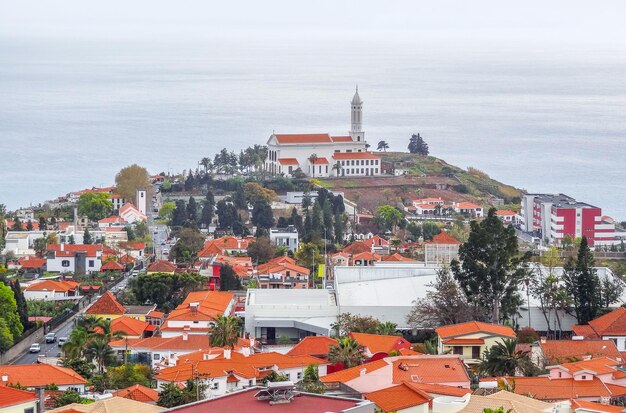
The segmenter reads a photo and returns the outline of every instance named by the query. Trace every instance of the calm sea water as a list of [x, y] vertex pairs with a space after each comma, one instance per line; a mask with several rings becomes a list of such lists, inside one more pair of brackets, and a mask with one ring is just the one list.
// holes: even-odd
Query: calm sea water
[[392, 150], [404, 150], [411, 133], [420, 132], [430, 145], [431, 153], [461, 167], [475, 166], [497, 179], [533, 191], [562, 192], [599, 206], [617, 218], [626, 220], [626, 54], [616, 47], [601, 46], [521, 44], [468, 44], [412, 40], [393, 42], [350, 39], [312, 40], [217, 39], [191, 42], [109, 41], [22, 39], [0, 39], [0, 201], [10, 208], [37, 203], [80, 188], [112, 183], [117, 169], [134, 162], [147, 166], [151, 172], [176, 171], [196, 166], [199, 159], [226, 147], [236, 150], [257, 143], [264, 143], [272, 132], [345, 132], [349, 126], [349, 103], [356, 83], [364, 102], [364, 124], [368, 141], [388, 140]]

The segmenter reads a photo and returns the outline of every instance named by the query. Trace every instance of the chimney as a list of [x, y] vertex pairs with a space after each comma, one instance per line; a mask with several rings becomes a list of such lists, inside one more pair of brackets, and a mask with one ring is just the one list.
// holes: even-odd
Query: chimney
[[199, 303], [197, 302], [191, 302], [189, 305], [189, 306], [191, 310], [192, 314], [197, 314], [198, 309], [199, 305]]
[[2, 375], [1, 380], [4, 383], [8, 382], [8, 375]]
[[39, 387], [37, 388], [36, 389], [36, 393], [38, 400], [39, 409], [38, 410], [39, 413], [43, 413], [45, 410], [45, 390], [43, 387]]
[[250, 348], [254, 348], [255, 346], [255, 339], [254, 337], [250, 337], [249, 339], [250, 343]]
[[541, 336], [540, 338], [540, 342], [541, 344], [545, 344], [547, 340], [546, 336]]
[[367, 371], [367, 369], [366, 368], [362, 368], [361, 370], [360, 368], [359, 374], [361, 377], [366, 375]]
[[224, 358], [229, 360], [230, 358], [231, 360], [231, 350], [229, 349], [224, 349], [223, 354], [224, 354]]
[[60, 251], [64, 251], [64, 245], [66, 244], [62, 243], [60, 245]]
[[182, 340], [184, 341], [188, 341], [188, 339], [189, 331], [191, 330], [189, 326], [185, 326], [183, 329], [183, 333]]
[[74, 230], [75, 232], [78, 231], [78, 211], [77, 213], [78, 209], [75, 205], [73, 212], [73, 218]]

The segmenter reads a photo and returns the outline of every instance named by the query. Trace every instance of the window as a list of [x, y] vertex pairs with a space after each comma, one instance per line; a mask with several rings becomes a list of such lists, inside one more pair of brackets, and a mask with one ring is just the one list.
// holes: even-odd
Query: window
[[248, 382], [248, 386], [253, 386], [253, 380], [249, 380]]
[[298, 381], [302, 379], [302, 372], [297, 372], [297, 379]]
[[68, 260], [63, 260], [61, 263], [62, 267], [69, 267], [70, 265], [70, 261]]
[[210, 387], [211, 387], [212, 390], [218, 390], [219, 388], [219, 382], [213, 382]]
[[94, 260], [89, 260], [89, 267], [92, 268], [94, 267]]
[[462, 355], [463, 353], [463, 347], [461, 346], [454, 346], [453, 349], [453, 354], [458, 355]]
[[328, 165], [326, 165], [325, 170], [326, 173], [328, 173]]
[[24, 408], [24, 413], [34, 413], [34, 408], [26, 408], [25, 410]]
[[472, 358], [475, 359], [479, 359], [480, 357], [480, 351], [481, 347], [479, 346], [475, 346], [473, 347], [472, 348]]
[[153, 360], [157, 361], [160, 360], [160, 355], [158, 353], [154, 353], [153, 356]]

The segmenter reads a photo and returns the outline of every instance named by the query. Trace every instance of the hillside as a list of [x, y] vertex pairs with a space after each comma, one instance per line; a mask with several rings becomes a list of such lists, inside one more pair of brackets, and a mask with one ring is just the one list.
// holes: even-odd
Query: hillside
[[360, 208], [372, 211], [382, 204], [397, 204], [411, 199], [427, 197], [440, 197], [448, 201], [471, 201], [487, 207], [494, 204], [494, 198], [503, 199], [505, 204], [518, 204], [521, 193], [520, 189], [502, 183], [491, 178], [484, 172], [471, 168], [465, 170], [447, 163], [439, 158], [400, 152], [379, 153], [382, 159], [383, 168], [402, 169], [407, 174], [400, 176], [391, 176], [318, 179], [321, 185], [331, 190], [344, 192], [348, 199], [356, 201]]

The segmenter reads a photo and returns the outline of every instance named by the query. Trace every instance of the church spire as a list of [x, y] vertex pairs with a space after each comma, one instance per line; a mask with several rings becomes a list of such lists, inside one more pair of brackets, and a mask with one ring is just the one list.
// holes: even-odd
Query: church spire
[[355, 93], [350, 104], [351, 108], [351, 125], [350, 134], [353, 140], [359, 142], [364, 140], [364, 133], [362, 129], [362, 108], [363, 102], [360, 97], [358, 91], [358, 84], [356, 87]]
[[353, 98], [351, 102], [352, 105], [362, 105], [363, 102], [362, 101], [359, 95], [358, 90], [358, 85], [356, 85], [356, 90]]

